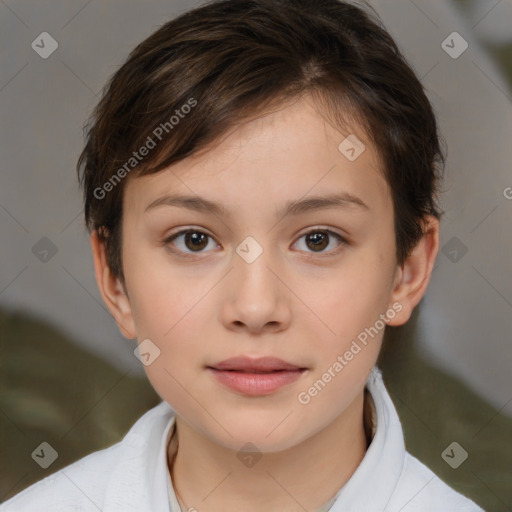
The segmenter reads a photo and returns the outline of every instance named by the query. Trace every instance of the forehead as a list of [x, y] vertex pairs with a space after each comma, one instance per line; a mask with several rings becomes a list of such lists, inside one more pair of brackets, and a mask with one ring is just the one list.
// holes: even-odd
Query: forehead
[[344, 129], [335, 126], [321, 114], [313, 101], [306, 97], [294, 103], [236, 126], [207, 148], [155, 174], [129, 179], [125, 191], [126, 212], [143, 213], [149, 205], [169, 194], [196, 196], [217, 202], [225, 215], [233, 211], [249, 210], [255, 214], [267, 207], [275, 211], [285, 203], [301, 198], [338, 193], [358, 198], [372, 209], [381, 210], [389, 207], [389, 190], [383, 174], [381, 161], [376, 148], [356, 122], [352, 122]]

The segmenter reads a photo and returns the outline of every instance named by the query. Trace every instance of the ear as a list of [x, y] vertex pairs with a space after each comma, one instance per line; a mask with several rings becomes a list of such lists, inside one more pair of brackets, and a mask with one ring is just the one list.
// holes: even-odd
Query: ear
[[396, 308], [397, 313], [393, 319], [388, 319], [387, 324], [393, 326], [401, 325], [408, 321], [414, 309], [422, 298], [427, 288], [439, 248], [439, 233], [440, 227], [439, 220], [432, 216], [428, 216], [423, 223], [423, 230], [424, 234], [402, 266], [396, 268], [392, 294], [390, 300], [390, 305], [398, 302], [401, 306], [401, 309]]
[[94, 230], [90, 238], [94, 261], [95, 273], [96, 281], [103, 300], [113, 316], [121, 332], [126, 338], [131, 339], [136, 338], [136, 331], [128, 296], [121, 280], [113, 275], [107, 261], [106, 250], [104, 242], [100, 238], [96, 230]]

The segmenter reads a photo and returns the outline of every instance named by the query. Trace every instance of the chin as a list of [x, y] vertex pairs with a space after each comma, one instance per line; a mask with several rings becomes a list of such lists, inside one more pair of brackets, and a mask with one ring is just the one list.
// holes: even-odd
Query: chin
[[209, 430], [208, 436], [218, 444], [237, 452], [243, 447], [247, 445], [243, 450], [265, 453], [278, 452], [289, 449], [299, 443], [306, 437], [303, 424], [298, 426], [289, 424], [282, 419], [287, 415], [269, 417], [266, 421], [261, 418], [256, 421], [254, 417], [243, 419], [237, 418], [224, 423], [231, 436], [217, 425], [208, 425], [214, 430]]

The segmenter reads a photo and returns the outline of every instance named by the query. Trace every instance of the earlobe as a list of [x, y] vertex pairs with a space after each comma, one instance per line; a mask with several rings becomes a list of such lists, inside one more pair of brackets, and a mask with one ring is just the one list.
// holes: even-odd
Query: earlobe
[[390, 300], [390, 304], [397, 302], [401, 304], [402, 308], [399, 314], [387, 322], [390, 325], [395, 326], [402, 325], [407, 322], [416, 306], [425, 294], [439, 249], [439, 220], [433, 216], [429, 216], [424, 223], [424, 234], [402, 266], [397, 269], [393, 286], [393, 291]]
[[108, 264], [105, 246], [104, 242], [100, 238], [97, 231], [95, 229], [91, 234], [90, 239], [94, 262], [95, 274], [96, 282], [103, 300], [114, 318], [121, 332], [126, 338], [131, 339], [136, 338], [136, 331], [133, 319], [130, 302], [123, 285], [120, 279], [112, 274], [111, 270]]

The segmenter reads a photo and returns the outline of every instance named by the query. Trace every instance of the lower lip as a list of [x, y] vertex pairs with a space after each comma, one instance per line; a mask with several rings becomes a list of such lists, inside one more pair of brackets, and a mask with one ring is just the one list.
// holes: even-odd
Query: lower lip
[[303, 372], [302, 370], [282, 371], [267, 373], [250, 373], [235, 371], [220, 370], [209, 368], [218, 381], [229, 388], [245, 395], [257, 396], [268, 395], [286, 385], [294, 382], [300, 378]]

